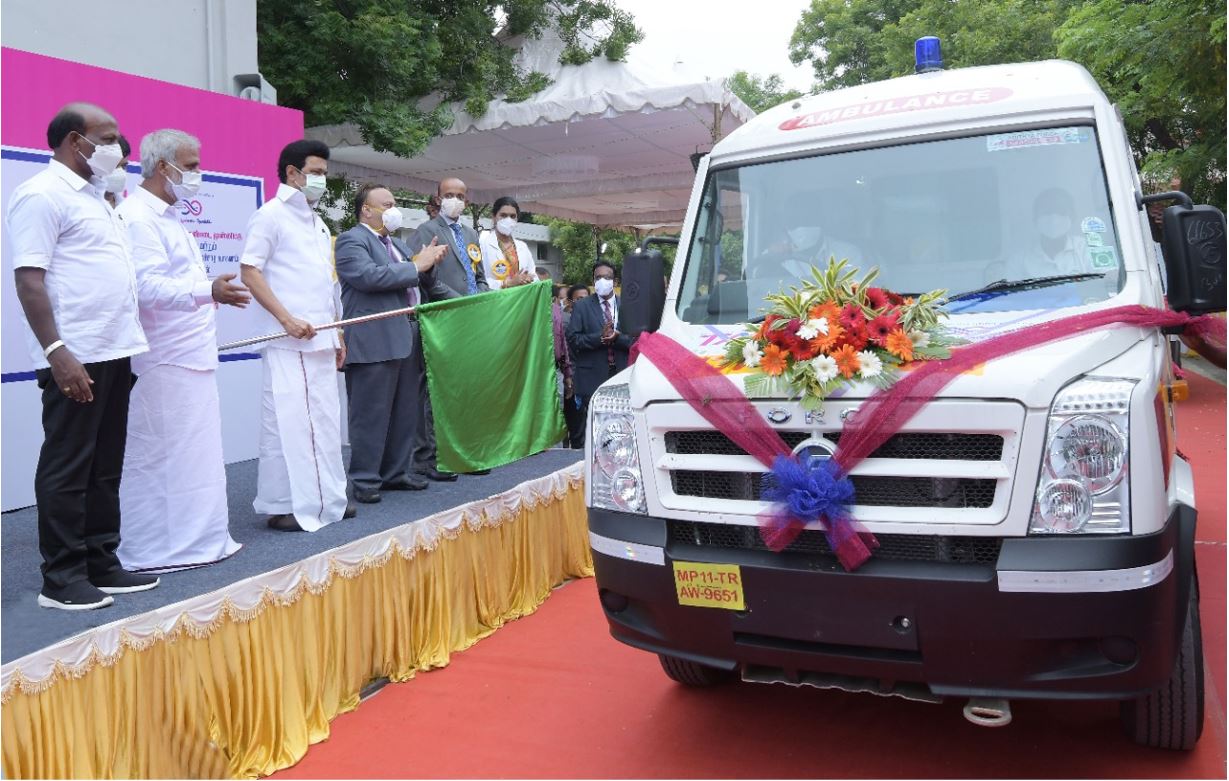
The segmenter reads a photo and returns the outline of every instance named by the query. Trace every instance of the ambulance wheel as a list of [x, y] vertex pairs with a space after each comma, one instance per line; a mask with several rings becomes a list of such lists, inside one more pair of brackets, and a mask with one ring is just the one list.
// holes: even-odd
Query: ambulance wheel
[[731, 681], [734, 677], [734, 671], [716, 668], [671, 656], [659, 654], [659, 661], [668, 678], [684, 685], [694, 687], [708, 687]]
[[1204, 721], [1204, 665], [1197, 588], [1192, 584], [1187, 618], [1175, 667], [1167, 684], [1143, 697], [1120, 703], [1120, 713], [1124, 732], [1134, 742], [1146, 746], [1178, 750], [1192, 750], [1201, 735]]

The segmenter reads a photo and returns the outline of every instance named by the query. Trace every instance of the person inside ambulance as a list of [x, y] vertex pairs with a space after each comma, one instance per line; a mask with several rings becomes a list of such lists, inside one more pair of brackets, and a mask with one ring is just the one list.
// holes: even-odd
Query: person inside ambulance
[[1041, 192], [1034, 200], [1032, 213], [1034, 230], [1032, 240], [1016, 252], [1007, 267], [1012, 279], [1019, 279], [1094, 272], [1087, 246], [1082, 236], [1073, 198], [1066, 189], [1051, 188]]
[[828, 216], [834, 211], [824, 207], [824, 197], [819, 193], [808, 193], [789, 198], [782, 210], [783, 235], [776, 241], [770, 242], [757, 263], [749, 271], [748, 278], [763, 281], [774, 281], [777, 285], [787, 286], [803, 278], [810, 278], [811, 267], [826, 268], [830, 258], [847, 259], [851, 265], [862, 266], [863, 254], [858, 247], [833, 235], [833, 226], [837, 223]]

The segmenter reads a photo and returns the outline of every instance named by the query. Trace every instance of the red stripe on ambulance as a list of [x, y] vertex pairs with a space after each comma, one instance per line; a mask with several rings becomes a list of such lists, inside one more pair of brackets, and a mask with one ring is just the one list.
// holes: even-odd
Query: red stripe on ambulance
[[942, 92], [873, 101], [815, 112], [786, 120], [778, 126], [780, 130], [794, 130], [832, 124], [844, 121], [929, 109], [988, 104], [1006, 99], [1014, 93], [1009, 88], [993, 87]]

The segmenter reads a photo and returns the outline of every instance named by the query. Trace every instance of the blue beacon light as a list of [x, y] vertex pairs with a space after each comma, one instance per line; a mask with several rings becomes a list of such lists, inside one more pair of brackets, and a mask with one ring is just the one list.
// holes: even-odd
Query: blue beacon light
[[940, 39], [934, 36], [928, 36], [917, 39], [915, 46], [915, 69], [917, 73], [923, 73], [943, 70], [943, 61], [942, 57]]

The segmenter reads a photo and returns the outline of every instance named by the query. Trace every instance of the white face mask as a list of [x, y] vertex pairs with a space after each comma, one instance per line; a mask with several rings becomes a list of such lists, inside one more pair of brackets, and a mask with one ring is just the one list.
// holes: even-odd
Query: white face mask
[[[94, 144], [94, 150], [88, 158], [78, 150], [78, 154], [85, 160], [94, 174], [98, 177], [104, 179], [114, 171], [124, 156], [118, 143], [104, 145]], [[81, 137], [91, 144], [95, 143], [82, 135]]]
[[464, 200], [454, 197], [449, 197], [442, 199], [440, 209], [442, 214], [451, 220], [457, 220], [465, 208], [465, 204]]
[[393, 206], [385, 210], [382, 214], [382, 223], [385, 229], [390, 233], [395, 233], [403, 226], [403, 215], [397, 207]]
[[605, 298], [609, 297], [614, 291], [614, 280], [606, 278], [599, 278], [595, 280], [594, 286], [596, 294], [600, 297]]
[[820, 227], [799, 227], [789, 229], [787, 233], [791, 242], [796, 249], [807, 249], [817, 244], [822, 236], [823, 232]]
[[127, 179], [127, 173], [122, 167], [117, 167], [114, 171], [105, 178], [106, 188], [106, 192], [116, 195], [120, 194], [125, 190]]
[[202, 175], [200, 171], [184, 171], [168, 161], [168, 165], [181, 175], [181, 180], [178, 184], [166, 176], [172, 194], [177, 200], [186, 200], [192, 198], [199, 192], [202, 180]]
[[1070, 230], [1071, 220], [1068, 216], [1056, 214], [1047, 214], [1040, 216], [1037, 220], [1037, 229], [1040, 234], [1046, 238], [1051, 239], [1057, 239], [1066, 236]]
[[309, 203], [314, 203], [320, 199], [326, 188], [326, 176], [322, 174], [304, 174], [306, 181], [305, 185], [301, 189], [306, 198]]
[[506, 236], [511, 236], [514, 228], [517, 222], [516, 218], [505, 217], [495, 222], [495, 227], [498, 232]]

